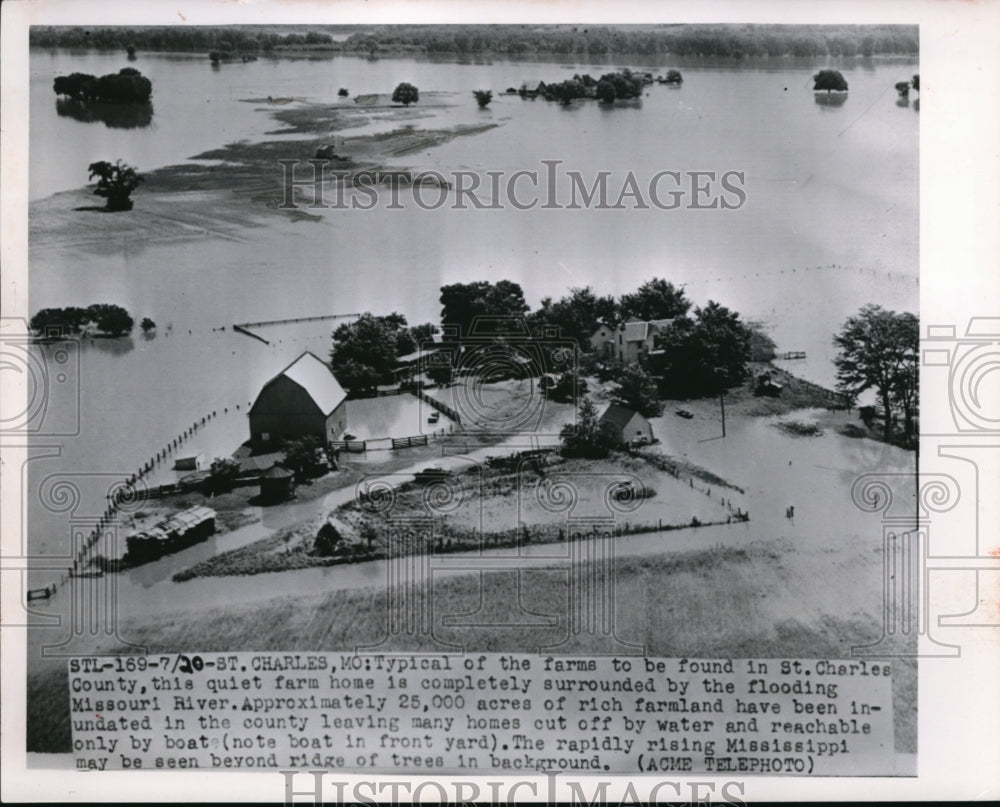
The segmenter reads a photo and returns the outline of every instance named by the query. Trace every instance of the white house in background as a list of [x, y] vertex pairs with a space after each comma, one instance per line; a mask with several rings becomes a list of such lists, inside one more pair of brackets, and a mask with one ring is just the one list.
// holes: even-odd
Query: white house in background
[[640, 355], [655, 350], [655, 336], [671, 324], [675, 320], [667, 319], [644, 321], [633, 318], [613, 329], [602, 323], [590, 338], [592, 348], [600, 355], [606, 358], [614, 358], [626, 363], [637, 361]]

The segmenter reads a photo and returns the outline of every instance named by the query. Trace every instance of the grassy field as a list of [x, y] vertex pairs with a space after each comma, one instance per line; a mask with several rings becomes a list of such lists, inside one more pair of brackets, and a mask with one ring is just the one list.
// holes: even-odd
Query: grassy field
[[[433, 638], [425, 632], [387, 636], [387, 599], [384, 591], [340, 592], [305, 598], [287, 597], [252, 606], [211, 610], [194, 617], [164, 615], [140, 624], [126, 622], [121, 633], [127, 640], [147, 645], [150, 652], [271, 650], [336, 651], [376, 645], [379, 652], [436, 649], [479, 651], [582, 653], [606, 652], [612, 638], [599, 631], [575, 629], [569, 607], [569, 582], [561, 569], [514, 572], [498, 572], [451, 578], [417, 590], [409, 607], [416, 613], [424, 597], [433, 596]], [[622, 640], [639, 645], [650, 656], [710, 658], [841, 658], [849, 656], [851, 646], [876, 640], [881, 632], [880, 613], [842, 608], [832, 614], [818, 602], [799, 599], [800, 585], [790, 585], [791, 572], [783, 565], [789, 549], [778, 542], [759, 542], [745, 546], [619, 560], [615, 573], [616, 635]], [[56, 665], [28, 676], [28, 750], [54, 752], [69, 751], [68, 691], [65, 666]], [[912, 662], [895, 662], [893, 683], [897, 751], [914, 752], [916, 744], [916, 667]], [[523, 627], [526, 614], [551, 615], [555, 626]], [[477, 612], [472, 625], [445, 625], [445, 617]]]
[[[570, 540], [582, 521], [611, 520], [600, 529], [619, 535], [722, 524], [737, 520], [734, 506], [726, 497], [724, 480], [715, 491], [687, 474], [684, 479], [668, 458], [652, 455], [648, 458], [616, 453], [603, 461], [566, 460], [553, 451], [525, 461], [504, 460], [499, 464], [472, 464], [463, 471], [429, 486], [407, 481], [397, 485], [385, 502], [389, 508], [351, 501], [328, 513], [282, 529], [251, 544], [209, 558], [173, 576], [179, 582], [202, 576], [247, 575], [370, 560], [412, 553], [476, 551]], [[326, 520], [334, 524], [342, 538], [333, 557], [319, 555], [314, 548], [315, 537]], [[616, 485], [635, 485], [621, 502], [614, 498]]]

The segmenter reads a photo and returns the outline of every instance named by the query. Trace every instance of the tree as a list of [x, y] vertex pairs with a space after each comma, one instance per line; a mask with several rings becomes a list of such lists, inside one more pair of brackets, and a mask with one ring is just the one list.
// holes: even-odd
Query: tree
[[547, 394], [550, 399], [560, 402], [574, 402], [587, 392], [588, 386], [585, 378], [581, 377], [576, 370], [568, 370], [559, 375], [556, 381], [548, 390]]
[[338, 91], [338, 96], [341, 97], [347, 97], [349, 94], [349, 90], [346, 88], [341, 87]]
[[141, 321], [140, 326], [143, 332], [147, 334], [156, 328], [156, 324], [152, 319], [148, 317], [144, 317]]
[[620, 71], [603, 75], [599, 81], [609, 81], [614, 85], [616, 99], [626, 99], [639, 97], [642, 93], [643, 85], [642, 79], [627, 68]]
[[[441, 287], [440, 301], [442, 305], [441, 322], [443, 327], [456, 328], [459, 332], [459, 338], [477, 337], [511, 330], [513, 323], [520, 320], [528, 311], [528, 306], [524, 299], [523, 289], [518, 284], [508, 280], [500, 280], [494, 284], [488, 281], [477, 281], [469, 283], [457, 283]], [[474, 323], [477, 317], [490, 317], [485, 321], [481, 321], [479, 330], [473, 335]]]
[[685, 315], [691, 305], [683, 289], [676, 287], [668, 281], [658, 278], [653, 278], [641, 285], [635, 293], [623, 295], [620, 300], [620, 312], [623, 319], [634, 317], [644, 321], [673, 318]]
[[106, 161], [91, 163], [89, 167], [89, 179], [99, 178], [94, 194], [107, 198], [106, 208], [109, 211], [127, 211], [132, 209], [133, 205], [130, 195], [143, 181], [143, 177], [136, 172], [135, 168], [124, 163], [119, 159], [113, 164]]
[[649, 359], [651, 368], [662, 374], [664, 388], [679, 396], [697, 396], [714, 395], [743, 382], [747, 376], [747, 363], [751, 357], [752, 332], [740, 319], [739, 314], [711, 300], [705, 307], [696, 309], [693, 317], [680, 317], [665, 328], [657, 338], [657, 345], [663, 352]]
[[653, 378], [638, 363], [628, 363], [617, 378], [616, 386], [611, 390], [611, 398], [613, 402], [627, 407], [641, 414], [645, 417], [656, 417], [662, 414], [665, 405], [659, 398], [656, 384]]
[[339, 364], [334, 371], [338, 380], [346, 390], [356, 397], [361, 397], [373, 394], [382, 380], [381, 375], [368, 365], [353, 359], [349, 359]]
[[911, 82], [913, 89], [919, 92], [920, 88], [919, 83], [919, 74], [914, 74], [912, 78]]
[[82, 100], [92, 97], [97, 79], [94, 75], [79, 73], [72, 73], [67, 76], [59, 76], [54, 79], [53, 86], [54, 92], [58, 95], [65, 95], [78, 100]]
[[231, 457], [223, 458], [216, 458], [211, 462], [207, 484], [212, 491], [220, 492], [231, 489], [240, 469], [239, 461]]
[[333, 524], [329, 522], [325, 522], [320, 528], [317, 533], [314, 544], [314, 553], [322, 557], [330, 557], [336, 554], [337, 550], [342, 538], [339, 532]]
[[284, 458], [281, 464], [295, 473], [296, 477], [301, 481], [316, 464], [316, 451], [322, 448], [322, 441], [314, 435], [306, 435], [300, 438], [285, 441], [282, 446]]
[[152, 93], [152, 83], [135, 68], [127, 67], [121, 69], [118, 74], [107, 74], [98, 78], [89, 74], [73, 73], [68, 76], [59, 76], [54, 80], [53, 87], [56, 94], [65, 95], [78, 100], [94, 101], [110, 103], [148, 103]]
[[75, 307], [67, 307], [65, 308], [47, 308], [39, 310], [29, 321], [29, 326], [34, 333], [41, 336], [54, 332], [63, 335], [79, 333], [90, 320], [86, 309]]
[[776, 345], [772, 338], [764, 332], [761, 326], [755, 323], [751, 323], [747, 326], [750, 332], [750, 360], [756, 362], [768, 362], [775, 358], [776, 352]]
[[846, 92], [848, 89], [848, 83], [840, 71], [829, 69], [820, 70], [813, 78], [814, 82], [814, 91], [826, 90], [829, 95], [830, 91]]
[[402, 103], [405, 107], [412, 103], [416, 103], [419, 99], [419, 93], [418, 88], [411, 84], [406, 82], [401, 82], [394, 90], [391, 100], [395, 103]]
[[[339, 326], [332, 335], [331, 367], [341, 384], [349, 391], [355, 394], [370, 392], [380, 384], [390, 382], [397, 362], [398, 351], [401, 341], [408, 352], [413, 352], [413, 342], [406, 330], [406, 318], [396, 312], [386, 316], [376, 316], [366, 312], [356, 320]], [[403, 340], [409, 337], [409, 343]]]
[[613, 103], [616, 99], [615, 88], [613, 82], [603, 78], [596, 85], [595, 95], [598, 101], [602, 103]]
[[910, 83], [905, 81], [901, 81], [895, 83], [895, 88], [897, 92], [900, 96], [904, 96], [908, 95], [910, 88]]
[[93, 304], [86, 309], [86, 314], [89, 321], [94, 323], [98, 330], [112, 337], [117, 337], [131, 333], [134, 325], [134, 320], [124, 308], [113, 304]]
[[450, 363], [432, 363], [427, 368], [426, 373], [433, 383], [440, 385], [445, 385], [451, 383], [453, 376], [453, 369]]
[[579, 405], [577, 416], [577, 422], [564, 426], [560, 433], [562, 442], [561, 453], [567, 457], [578, 457], [595, 459], [606, 457], [614, 446], [615, 439], [612, 431], [608, 424], [601, 424], [595, 407], [589, 398], [584, 398]]
[[491, 101], [493, 96], [492, 91], [488, 90], [474, 90], [473, 94], [480, 109], [483, 109], [487, 107]]
[[589, 339], [602, 322], [610, 324], [618, 320], [618, 306], [612, 295], [597, 297], [592, 288], [588, 287], [571, 288], [569, 295], [554, 302], [549, 298], [544, 298], [539, 309], [531, 314], [530, 319], [534, 333], [540, 333], [546, 327], [557, 329], [560, 337], [575, 342], [581, 352], [590, 349]]
[[907, 432], [910, 432], [917, 410], [917, 358], [919, 351], [919, 328], [916, 316], [910, 313], [897, 313], [872, 304], [862, 307], [855, 316], [849, 317], [833, 341], [839, 351], [835, 361], [838, 390], [852, 399], [869, 388], [875, 390], [885, 412], [884, 437], [887, 441], [891, 438], [893, 415], [897, 406], [903, 409]]
[[683, 81], [682, 74], [677, 69], [672, 69], [667, 72], [665, 79], [665, 83], [670, 84], [681, 84]]

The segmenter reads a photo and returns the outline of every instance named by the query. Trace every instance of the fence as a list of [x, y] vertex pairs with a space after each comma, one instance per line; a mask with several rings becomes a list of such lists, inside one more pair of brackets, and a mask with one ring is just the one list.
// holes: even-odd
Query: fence
[[436, 410], [446, 415], [457, 424], [461, 425], [461, 418], [456, 410], [444, 403], [428, 395], [419, 388], [413, 391], [417, 397], [428, 404]]
[[343, 451], [351, 453], [362, 453], [366, 451], [366, 441], [362, 440], [340, 440], [338, 441], [330, 441], [329, 446], [332, 450], [339, 451]]
[[233, 330], [235, 331], [251, 337], [269, 345], [271, 343], [267, 339], [253, 332], [238, 324], [233, 324]]
[[401, 438], [391, 438], [392, 449], [406, 448], [414, 446], [424, 446], [428, 445], [428, 435], [424, 434], [424, 435], [413, 436]]
[[334, 314], [263, 321], [239, 323], [232, 324], [233, 330], [256, 339], [266, 344], [270, 344], [269, 340], [250, 330], [252, 328], [303, 323], [346, 318], [357, 318], [361, 314], [352, 313], [348, 314]]

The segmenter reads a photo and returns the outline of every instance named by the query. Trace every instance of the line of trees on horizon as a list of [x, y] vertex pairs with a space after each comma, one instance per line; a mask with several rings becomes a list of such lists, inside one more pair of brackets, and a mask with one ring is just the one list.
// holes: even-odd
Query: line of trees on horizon
[[919, 53], [918, 27], [914, 25], [789, 25], [715, 24], [653, 25], [638, 29], [629, 27], [569, 25], [404, 25], [365, 27], [342, 40], [335, 39], [321, 27], [296, 26], [294, 31], [283, 33], [280, 26], [221, 26], [89, 27], [33, 26], [28, 37], [31, 46], [121, 50], [130, 46], [147, 51], [196, 51], [225, 50], [250, 52], [309, 48], [349, 53], [410, 52], [461, 54], [470, 53], [492, 53], [519, 56], [542, 54], [599, 56], [625, 54], [736, 58], [815, 57], [847, 57]]

